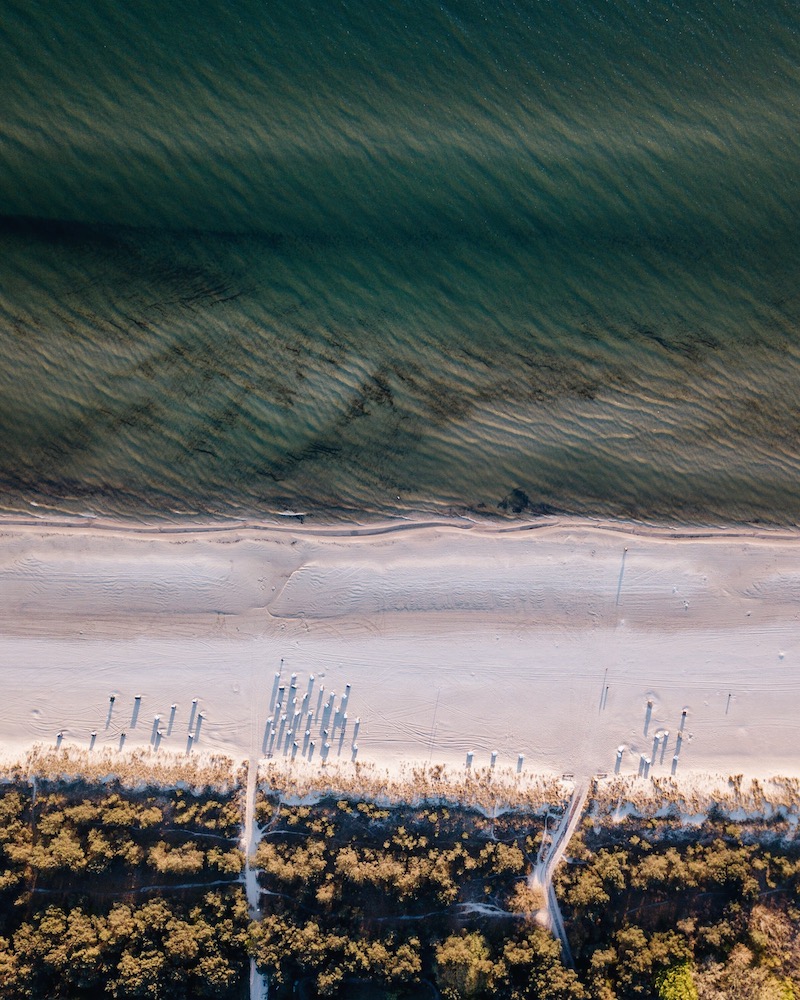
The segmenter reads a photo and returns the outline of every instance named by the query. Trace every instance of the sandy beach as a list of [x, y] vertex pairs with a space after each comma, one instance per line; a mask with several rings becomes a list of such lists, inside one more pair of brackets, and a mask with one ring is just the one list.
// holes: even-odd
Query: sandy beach
[[737, 529], [688, 532], [547, 518], [519, 530], [464, 522], [314, 529], [288, 519], [285, 526], [164, 530], [97, 525], [0, 523], [0, 659], [2, 666], [0, 745], [5, 755], [19, 754], [33, 744], [226, 753], [235, 756], [369, 761], [396, 769], [402, 762], [419, 761], [478, 767], [490, 765], [546, 774], [684, 774], [710, 771], [734, 774], [800, 773], [797, 719], [800, 706], [800, 532]]

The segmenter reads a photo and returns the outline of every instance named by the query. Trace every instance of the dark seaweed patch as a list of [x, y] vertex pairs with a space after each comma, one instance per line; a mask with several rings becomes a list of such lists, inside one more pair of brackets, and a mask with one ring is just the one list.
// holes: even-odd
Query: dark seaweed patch
[[505, 511], [510, 509], [512, 513], [518, 514], [528, 509], [530, 502], [529, 495], [519, 488], [513, 488], [498, 504], [498, 509]]
[[390, 385], [384, 373], [378, 372], [369, 379], [361, 383], [357, 391], [348, 404], [341, 422], [346, 424], [359, 417], [368, 416], [371, 412], [368, 408], [368, 403], [394, 408], [394, 396]]
[[[514, 514], [520, 514], [525, 513], [536, 516], [554, 515], [565, 511], [544, 502], [531, 502], [530, 498], [525, 491], [518, 487], [513, 489], [497, 503], [497, 508], [505, 512], [509, 511]], [[477, 509], [486, 508], [485, 503], [476, 504]]]

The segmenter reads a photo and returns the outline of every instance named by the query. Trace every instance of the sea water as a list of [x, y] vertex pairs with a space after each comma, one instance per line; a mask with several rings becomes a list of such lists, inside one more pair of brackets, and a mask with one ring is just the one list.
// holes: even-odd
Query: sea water
[[34, 514], [57, 512], [130, 517], [265, 518], [289, 510], [326, 520], [435, 513], [527, 517], [545, 511], [670, 521], [792, 523], [800, 519], [800, 137], [800, 7], [795, 3], [464, 0], [460, 2], [208, 2], [10, 0], [3, 4], [0, 40], [0, 510]]

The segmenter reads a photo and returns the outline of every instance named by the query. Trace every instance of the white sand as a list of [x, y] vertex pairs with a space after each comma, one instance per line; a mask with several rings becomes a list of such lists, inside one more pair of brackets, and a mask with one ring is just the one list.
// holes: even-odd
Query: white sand
[[[660, 741], [651, 774], [670, 774], [684, 707], [687, 711], [677, 770], [799, 774], [800, 533], [714, 531], [683, 538], [674, 532], [558, 519], [523, 530], [445, 525], [353, 533], [300, 527], [138, 532], [110, 527], [0, 524], [0, 747], [17, 754], [36, 741], [88, 746], [92, 729], [101, 745], [147, 746], [159, 713], [163, 749], [185, 749], [193, 698], [204, 715], [196, 749], [261, 755], [276, 670], [284, 658], [283, 679], [296, 672], [300, 700], [312, 672], [316, 675], [309, 705], [315, 710], [321, 684], [339, 700], [350, 683], [346, 736], [330, 728], [331, 758], [351, 759], [354, 718], [361, 717], [357, 758], [391, 766], [414, 759], [462, 766], [470, 750], [476, 767], [486, 765], [496, 749], [498, 766], [515, 766], [520, 752], [527, 772], [614, 773], [620, 746], [619, 773], [637, 772], [641, 754], [652, 755], [654, 735], [669, 729], [666, 751]], [[314, 726], [315, 762], [324, 741], [318, 719]], [[136, 726], [132, 724], [136, 693], [142, 696]], [[109, 695], [116, 697], [108, 725]]]

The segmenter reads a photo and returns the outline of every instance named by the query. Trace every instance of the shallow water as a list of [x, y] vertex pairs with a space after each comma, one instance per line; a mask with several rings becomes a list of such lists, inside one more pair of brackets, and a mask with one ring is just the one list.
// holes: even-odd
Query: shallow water
[[796, 522], [800, 517], [799, 200], [800, 14], [795, 3], [568, 3], [159, 4], [143, 1], [131, 9], [107, 2], [5, 4], [0, 60], [4, 107], [0, 151], [0, 509], [141, 516], [251, 517], [295, 509], [320, 518], [463, 511], [525, 516], [544, 510], [661, 520]]

